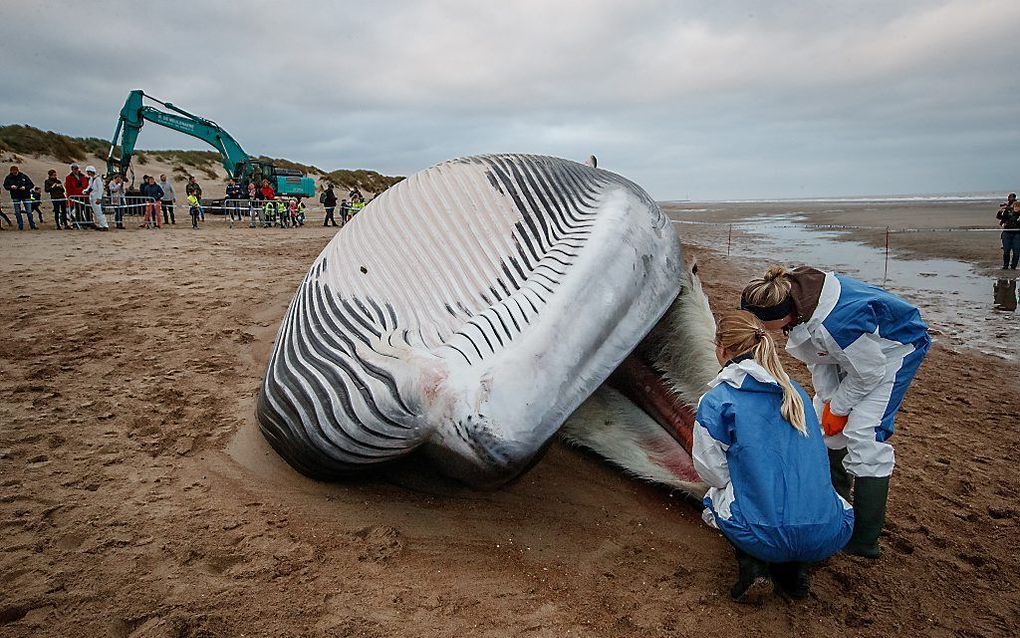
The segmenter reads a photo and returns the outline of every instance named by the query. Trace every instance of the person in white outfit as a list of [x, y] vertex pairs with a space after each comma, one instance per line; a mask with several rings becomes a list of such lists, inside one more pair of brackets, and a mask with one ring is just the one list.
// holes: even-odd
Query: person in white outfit
[[102, 178], [98, 176], [95, 167], [90, 165], [86, 169], [86, 174], [89, 179], [89, 185], [85, 192], [89, 199], [90, 204], [93, 209], [96, 229], [102, 231], [109, 231], [108, 223], [102, 210], [102, 201], [104, 193], [104, 184]]

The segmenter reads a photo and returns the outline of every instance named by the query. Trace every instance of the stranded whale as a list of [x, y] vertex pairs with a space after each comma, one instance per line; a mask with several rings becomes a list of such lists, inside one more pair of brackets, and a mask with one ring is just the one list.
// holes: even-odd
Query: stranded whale
[[316, 479], [336, 479], [417, 453], [426, 454], [441, 472], [476, 486], [493, 487], [511, 480], [538, 459], [552, 437], [561, 430], [569, 441], [591, 448], [637, 476], [698, 492], [700, 487], [689, 457], [691, 408], [718, 369], [713, 353], [714, 323], [696, 276], [684, 270], [680, 244], [670, 221], [642, 188], [614, 173], [559, 158], [508, 154], [454, 159], [413, 175], [380, 195], [329, 242], [303, 279], [282, 323], [257, 400], [257, 420], [266, 439], [294, 468]]

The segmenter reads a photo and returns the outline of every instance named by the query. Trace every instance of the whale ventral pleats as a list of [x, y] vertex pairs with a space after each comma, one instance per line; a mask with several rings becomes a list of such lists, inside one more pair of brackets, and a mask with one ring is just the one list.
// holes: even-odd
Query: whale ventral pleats
[[376, 198], [329, 242], [302, 282], [284, 319], [259, 394], [257, 413], [260, 428], [274, 448], [299, 471], [317, 478], [333, 479], [383, 464], [418, 450], [432, 458], [440, 471], [475, 484], [499, 484], [528, 467], [571, 412], [595, 390], [662, 315], [679, 292], [680, 245], [657, 205], [641, 188], [616, 174], [558, 158], [530, 155], [489, 155], [448, 161], [407, 178]]

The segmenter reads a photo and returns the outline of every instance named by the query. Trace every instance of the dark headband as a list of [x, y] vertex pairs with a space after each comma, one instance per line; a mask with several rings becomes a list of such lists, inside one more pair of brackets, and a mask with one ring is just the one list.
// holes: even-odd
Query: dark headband
[[794, 310], [792, 296], [788, 295], [780, 304], [774, 306], [764, 307], [752, 305], [742, 295], [741, 302], [741, 309], [752, 313], [762, 321], [771, 321], [784, 318], [793, 313]]

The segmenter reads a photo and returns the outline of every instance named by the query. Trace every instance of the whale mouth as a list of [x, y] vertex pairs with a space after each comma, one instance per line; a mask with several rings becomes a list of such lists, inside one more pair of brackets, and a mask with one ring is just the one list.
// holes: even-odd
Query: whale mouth
[[681, 446], [688, 456], [692, 456], [693, 438], [693, 430], [695, 414], [691, 406], [681, 399], [666, 376], [657, 370], [638, 353], [634, 352], [628, 356], [610, 376], [607, 383], [618, 391], [655, 421]]
[[703, 497], [707, 488], [696, 471], [693, 456], [695, 414], [700, 397], [708, 390], [720, 370], [715, 351], [715, 318], [693, 265], [683, 279], [680, 293], [655, 325], [612, 372], [601, 386], [564, 425], [563, 434], [568, 443], [589, 449], [634, 477], [678, 489], [697, 500]]

